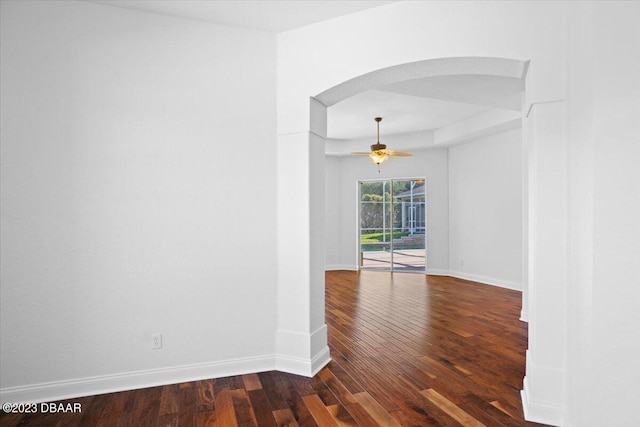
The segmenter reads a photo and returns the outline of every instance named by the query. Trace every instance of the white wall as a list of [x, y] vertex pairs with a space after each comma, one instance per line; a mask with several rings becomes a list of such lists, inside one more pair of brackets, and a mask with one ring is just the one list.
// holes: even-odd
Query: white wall
[[[269, 34], [119, 9], [83, 2], [48, 1], [2, 2], [1, 7], [1, 174], [1, 386], [4, 401], [56, 397], [226, 374], [238, 370], [270, 369], [275, 348], [276, 298], [276, 190], [275, 152], [263, 148], [275, 144], [275, 38]], [[163, 350], [151, 350], [151, 333], [163, 333]], [[141, 373], [137, 379], [126, 374]], [[73, 381], [89, 379], [84, 385]]]
[[329, 270], [350, 269], [354, 268], [353, 262], [349, 263], [350, 259], [343, 257], [343, 241], [342, 237], [343, 233], [342, 227], [344, 214], [342, 204], [344, 186], [349, 184], [342, 181], [342, 158], [334, 156], [325, 156], [325, 208], [325, 269]]
[[[412, 157], [404, 158], [390, 158], [381, 165], [379, 173], [376, 165], [366, 156], [327, 157], [325, 173], [327, 184], [325, 212], [326, 228], [327, 268], [339, 268], [358, 269], [358, 204], [357, 181], [362, 180], [422, 177], [426, 177], [427, 243], [427, 273], [438, 274], [446, 274], [448, 267], [448, 252], [449, 248], [448, 237], [448, 212], [447, 153], [446, 149], [428, 149], [414, 152]], [[393, 137], [387, 136], [387, 143], [392, 145]], [[334, 185], [334, 190], [330, 190], [329, 184]], [[340, 230], [338, 235], [332, 230]]]
[[449, 186], [449, 270], [451, 275], [514, 289], [521, 289], [522, 267], [522, 145], [521, 128], [449, 148], [448, 158]]
[[[640, 188], [640, 79], [638, 75], [640, 68], [640, 27], [636, 24], [640, 18], [640, 2], [619, 2], [613, 6], [603, 1], [573, 6], [569, 19], [566, 68], [568, 86], [566, 95], [570, 105], [567, 130], [570, 154], [571, 187], [572, 253], [569, 320], [572, 329], [568, 340], [570, 409], [567, 415], [567, 426], [625, 426], [638, 424], [637, 404], [640, 400], [640, 335], [637, 330], [640, 323]], [[580, 49], [571, 49], [580, 41]]]

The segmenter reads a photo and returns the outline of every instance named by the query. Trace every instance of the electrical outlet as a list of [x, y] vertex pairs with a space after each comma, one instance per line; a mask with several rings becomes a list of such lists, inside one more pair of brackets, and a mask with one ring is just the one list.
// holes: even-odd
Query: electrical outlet
[[152, 349], [162, 349], [162, 334], [158, 333], [159, 334], [152, 334]]

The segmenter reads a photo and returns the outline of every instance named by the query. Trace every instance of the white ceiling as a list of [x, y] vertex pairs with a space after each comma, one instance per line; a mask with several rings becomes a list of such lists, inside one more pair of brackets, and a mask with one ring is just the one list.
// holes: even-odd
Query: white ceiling
[[375, 140], [376, 134], [375, 116], [384, 118], [380, 125], [382, 141], [386, 135], [426, 130], [434, 130], [477, 115], [490, 109], [491, 107], [454, 102], [377, 90], [369, 90], [338, 103], [328, 109], [328, 137], [336, 139], [357, 139], [369, 136]]
[[490, 106], [496, 108], [515, 110], [521, 110], [520, 92], [523, 90], [522, 79], [485, 75], [452, 75], [405, 81], [385, 86], [382, 90], [403, 94], [454, 101], [464, 103]]
[[451, 75], [412, 80], [384, 86], [376, 90], [370, 90], [351, 97], [328, 108], [328, 137], [334, 139], [356, 139], [376, 136], [374, 117], [383, 117], [381, 124], [381, 139], [386, 135], [439, 129], [494, 109], [519, 111], [521, 102], [522, 80], [513, 78], [479, 75]]
[[[381, 141], [387, 135], [439, 129], [484, 113], [491, 109], [520, 110], [520, 95], [523, 88], [521, 79], [480, 75], [456, 75], [454, 76], [436, 77], [400, 82], [358, 94], [328, 108], [328, 137], [334, 139], [351, 139], [370, 138], [375, 139], [376, 133], [375, 116], [384, 117], [381, 126]], [[277, 33], [391, 3], [394, 1], [343, 0], [83, 0], [104, 5], [221, 24]]]
[[342, 0], [281, 0], [275, 1], [271, 0], [84, 0], [111, 6], [159, 14], [179, 17], [276, 33], [289, 30], [367, 9], [387, 4], [396, 1]]

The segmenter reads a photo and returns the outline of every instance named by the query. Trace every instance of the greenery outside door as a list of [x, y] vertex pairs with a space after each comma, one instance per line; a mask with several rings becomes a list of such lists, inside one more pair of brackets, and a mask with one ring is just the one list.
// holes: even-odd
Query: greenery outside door
[[360, 269], [413, 272], [425, 273], [426, 265], [425, 246], [426, 240], [426, 188], [424, 178], [365, 181], [359, 181], [359, 227]]

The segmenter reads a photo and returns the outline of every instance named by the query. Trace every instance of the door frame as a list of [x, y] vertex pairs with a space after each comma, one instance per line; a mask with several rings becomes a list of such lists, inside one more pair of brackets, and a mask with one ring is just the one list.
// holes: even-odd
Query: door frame
[[[401, 272], [426, 274], [427, 268], [427, 216], [427, 181], [426, 176], [413, 176], [411, 177], [389, 177], [384, 179], [378, 178], [360, 179], [356, 180], [356, 201], [357, 205], [356, 214], [356, 265], [358, 271], [369, 270], [363, 267], [362, 263], [363, 257], [361, 247], [361, 183], [366, 182], [382, 182], [387, 181], [391, 183], [390, 197], [392, 198], [391, 203], [393, 209], [393, 181], [422, 181], [425, 183], [424, 188], [425, 198], [424, 202], [425, 208], [424, 212], [425, 220], [425, 227], [424, 260], [424, 269], [417, 271], [403, 271]], [[394, 274], [394, 262], [393, 257], [394, 253], [393, 240], [393, 212], [392, 210], [390, 228], [391, 232], [390, 249], [390, 265], [388, 270], [383, 270], [371, 269], [371, 271], [387, 271]]]

